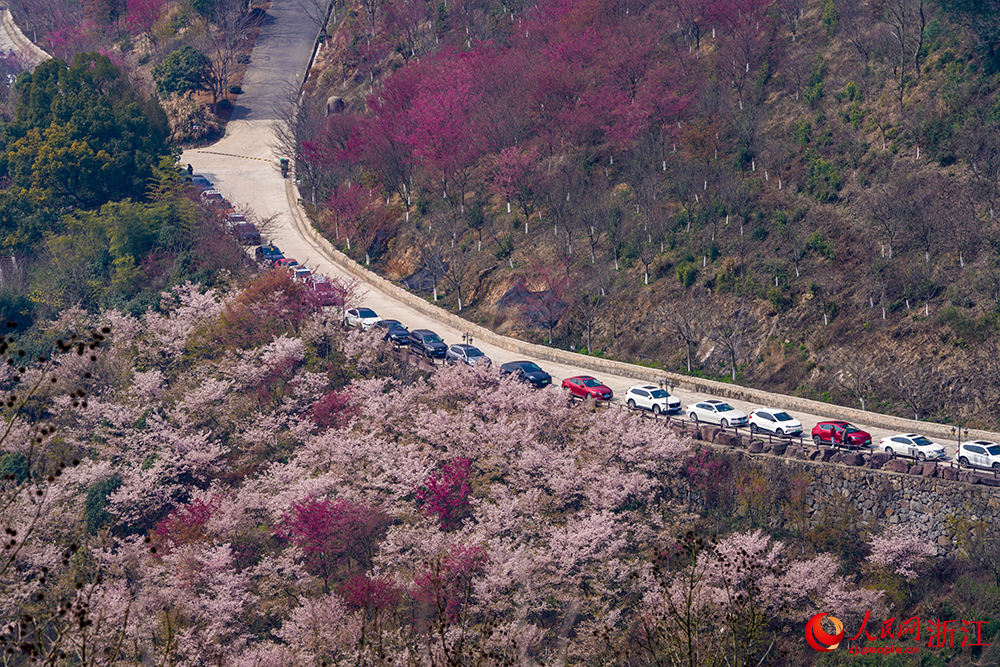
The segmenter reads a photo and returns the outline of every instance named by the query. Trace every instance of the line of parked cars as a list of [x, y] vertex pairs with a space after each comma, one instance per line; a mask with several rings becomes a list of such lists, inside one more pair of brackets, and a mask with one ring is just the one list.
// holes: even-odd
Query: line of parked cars
[[255, 260], [263, 266], [287, 270], [291, 275], [292, 279], [304, 285], [313, 301], [320, 306], [343, 306], [344, 298], [342, 291], [337, 289], [329, 278], [313, 271], [298, 263], [295, 259], [285, 257], [279, 248], [272, 243], [255, 247], [254, 254]]
[[242, 245], [252, 246], [261, 244], [261, 236], [257, 227], [252, 223], [248, 221], [245, 215], [238, 213], [222, 193], [212, 187], [211, 181], [202, 175], [193, 173], [184, 175], [184, 180], [192, 185], [199, 193], [199, 201], [218, 216], [228, 232], [232, 234]]
[[[720, 399], [707, 399], [685, 407], [683, 412], [695, 423], [705, 422], [728, 427], [748, 426], [753, 433], [765, 433], [781, 436], [801, 437], [803, 432], [803, 423], [783, 410], [772, 408], [756, 408], [748, 416]], [[846, 421], [830, 420], [819, 422], [812, 428], [811, 437], [816, 445], [831, 445], [854, 449], [874, 447], [871, 434]], [[902, 455], [922, 460], [946, 459], [946, 450], [942, 445], [921, 434], [913, 433], [899, 433], [882, 438], [878, 444], [878, 449], [891, 455]], [[1000, 445], [989, 441], [977, 440], [960, 444], [956, 458], [962, 465], [992, 468], [1000, 472]], [[634, 398], [629, 398], [629, 407], [635, 407]], [[645, 387], [648, 391], [656, 387]]]
[[461, 363], [472, 366], [481, 364], [492, 365], [491, 359], [477, 347], [466, 343], [447, 345], [437, 333], [427, 329], [408, 330], [400, 321], [393, 319], [382, 319], [372, 308], [362, 307], [354, 307], [344, 311], [343, 326], [357, 328], [366, 331], [374, 327], [381, 332], [383, 339], [400, 346], [407, 345], [412, 353], [431, 359], [440, 359], [452, 365]]
[[[680, 400], [663, 387], [651, 384], [629, 386], [624, 399], [628, 409], [649, 411], [657, 415], [683, 413], [693, 422], [716, 424], [724, 427], [748, 427], [753, 434], [764, 433], [780, 436], [803, 437], [803, 423], [784, 410], [770, 407], [755, 408], [747, 415], [721, 399], [707, 399], [690, 404], [682, 409]], [[383, 338], [399, 345], [408, 345], [411, 351], [430, 359], [442, 359], [448, 364], [491, 365], [491, 360], [479, 348], [467, 343], [448, 345], [433, 331], [425, 329], [408, 330], [399, 320], [382, 319], [370, 308], [358, 307], [345, 310], [344, 325], [365, 330], [375, 327], [383, 331]], [[871, 434], [844, 420], [826, 420], [815, 424], [810, 435], [816, 445], [831, 445], [855, 449], [873, 447]], [[901, 433], [881, 439], [878, 446], [885, 453], [903, 455], [925, 460], [946, 458], [945, 448], [925, 436], [913, 433]], [[992, 468], [1000, 472], [1000, 445], [987, 441], [971, 441], [960, 445], [957, 458], [961, 464]], [[561, 388], [573, 397], [606, 401], [614, 400], [614, 390], [592, 376], [582, 375], [563, 379]], [[545, 388], [553, 382], [551, 376], [532, 361], [521, 360], [503, 363], [499, 369], [502, 376], [511, 376], [535, 388]]]

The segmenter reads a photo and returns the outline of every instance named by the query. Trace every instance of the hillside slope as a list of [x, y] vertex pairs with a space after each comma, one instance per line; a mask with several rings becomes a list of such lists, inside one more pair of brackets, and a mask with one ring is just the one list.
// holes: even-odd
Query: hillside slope
[[[911, 416], [996, 426], [1000, 268], [993, 214], [1000, 172], [996, 87], [988, 30], [1000, 14], [899, 0], [882, 5], [824, 2], [635, 3], [551, 2], [532, 8], [460, 4], [431, 15], [407, 15], [399, 2], [377, 13], [341, 12], [310, 81], [310, 92], [288, 124], [299, 175], [319, 226], [341, 247], [393, 279], [419, 277], [413, 284], [474, 320], [539, 341], [680, 370], [693, 370], [771, 389]], [[518, 281], [542, 296], [519, 306], [501, 298]]]

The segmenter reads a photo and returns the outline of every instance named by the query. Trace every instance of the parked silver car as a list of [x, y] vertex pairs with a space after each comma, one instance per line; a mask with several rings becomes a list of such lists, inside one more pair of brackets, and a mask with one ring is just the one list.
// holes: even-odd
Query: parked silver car
[[451, 344], [446, 352], [445, 357], [446, 362], [453, 365], [460, 363], [471, 366], [480, 365], [480, 364], [488, 366], [492, 363], [491, 359], [475, 346], [468, 344]]

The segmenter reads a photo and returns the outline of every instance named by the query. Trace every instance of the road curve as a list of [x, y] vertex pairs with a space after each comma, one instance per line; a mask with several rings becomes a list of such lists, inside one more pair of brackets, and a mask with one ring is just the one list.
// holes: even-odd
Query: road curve
[[[474, 328], [453, 315], [394, 288], [341, 255], [315, 233], [297, 205], [297, 194], [291, 181], [282, 178], [278, 170], [274, 126], [280, 106], [303, 79], [315, 38], [315, 27], [291, 0], [274, 0], [259, 37], [243, 85], [244, 90], [224, 138], [212, 146], [185, 150], [181, 158], [182, 164], [191, 164], [195, 171], [206, 175], [233, 204], [248, 206], [261, 217], [275, 220], [269, 237], [289, 256], [319, 273], [344, 279], [361, 276], [367, 289], [361, 301], [384, 317], [398, 319], [410, 328], [428, 328], [437, 331], [448, 343], [461, 342], [462, 333]], [[768, 396], [753, 402], [733, 397], [727, 401], [746, 413], [765, 402], [773, 406], [788, 409], [804, 423], [806, 434], [817, 421], [847, 416], [872, 434], [875, 445], [881, 437], [900, 431], [924, 432], [944, 445], [953, 456], [957, 444], [946, 439], [947, 427], [830, 406], [795, 398], [744, 390], [728, 385], [678, 377], [675, 392], [684, 405], [706, 397], [690, 388], [695, 381], [702, 390], [717, 386], [718, 391]], [[614, 364], [544, 348], [490, 333], [478, 336], [475, 342], [498, 364], [530, 356], [524, 350], [538, 350], [534, 357], [552, 376], [556, 386], [563, 378], [581, 374], [595, 374], [621, 397], [630, 385], [664, 378], [664, 373], [628, 364]], [[969, 436], [1000, 441], [1000, 435], [977, 431]], [[818, 409], [803, 410], [805, 404]]]

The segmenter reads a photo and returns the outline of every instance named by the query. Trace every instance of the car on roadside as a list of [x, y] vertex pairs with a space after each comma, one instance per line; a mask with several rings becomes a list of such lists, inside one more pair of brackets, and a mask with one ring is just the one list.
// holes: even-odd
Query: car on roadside
[[686, 407], [684, 411], [692, 421], [717, 424], [723, 427], [736, 426], [746, 426], [748, 422], [748, 416], [725, 402], [717, 399], [709, 399], [692, 404]]
[[407, 341], [411, 351], [430, 359], [444, 359], [447, 350], [447, 346], [438, 334], [430, 330], [424, 329], [417, 329], [409, 332]]
[[564, 379], [561, 384], [562, 389], [568, 391], [571, 396], [585, 399], [590, 398], [597, 400], [611, 401], [613, 397], [613, 390], [592, 376], [576, 376]]
[[273, 266], [275, 262], [284, 258], [284, 256], [278, 247], [272, 244], [258, 246], [255, 250], [255, 258], [258, 263], [268, 266]]
[[655, 385], [636, 385], [629, 388], [625, 395], [625, 401], [630, 409], [640, 409], [649, 410], [655, 414], [679, 412], [682, 402], [663, 388]]
[[551, 376], [532, 361], [521, 360], [517, 361], [508, 362], [500, 366], [500, 372], [501, 376], [512, 376], [519, 380], [539, 389], [545, 388], [551, 384]]
[[343, 306], [343, 293], [335, 289], [328, 277], [317, 274], [313, 274], [306, 283], [308, 296], [316, 306], [324, 307], [327, 306]]
[[995, 470], [1000, 470], [1000, 446], [996, 442], [981, 440], [975, 440], [963, 443], [959, 446], [957, 457], [961, 465], [965, 466], [969, 465], [986, 468], [992, 468]]
[[232, 228], [239, 224], [248, 222], [244, 214], [242, 214], [231, 210], [226, 212], [225, 217], [225, 222], [227, 227]]
[[367, 330], [381, 319], [375, 311], [369, 308], [361, 307], [348, 309], [345, 313], [343, 322], [345, 326], [359, 328], [364, 331]]
[[222, 193], [214, 189], [208, 189], [201, 192], [199, 196], [201, 203], [220, 209], [225, 209], [230, 207], [229, 203]]
[[245, 222], [232, 225], [232, 232], [240, 244], [245, 245], [259, 245], [261, 241], [261, 236], [259, 230], [251, 223]]
[[212, 189], [212, 182], [204, 176], [199, 174], [190, 174], [183, 177], [184, 181], [189, 183], [194, 186], [197, 190], [202, 191]]
[[304, 266], [300, 265], [293, 267], [291, 273], [293, 280], [305, 283], [312, 275], [312, 271]]
[[945, 458], [946, 454], [944, 447], [923, 435], [912, 433], [900, 433], [882, 438], [879, 445], [881, 450], [892, 455], [900, 454], [914, 457], [921, 460], [930, 459], [940, 459]]
[[383, 339], [398, 345], [403, 345], [407, 343], [410, 332], [402, 323], [394, 319], [382, 319], [375, 323], [375, 326], [384, 332]]
[[761, 431], [778, 435], [799, 436], [804, 428], [801, 422], [782, 410], [764, 407], [752, 410], [749, 415], [749, 424], [751, 431], [755, 433]]
[[474, 345], [461, 343], [463, 344], [454, 344], [449, 346], [445, 356], [445, 361], [450, 364], [454, 365], [459, 363], [471, 366], [482, 365], [490, 366], [492, 362], [490, 358], [478, 348]]
[[287, 269], [291, 269], [299, 265], [296, 259], [287, 257], [283, 257], [274, 262], [275, 266]]
[[811, 437], [816, 445], [826, 444], [857, 449], [872, 446], [872, 435], [845, 421], [821, 421], [814, 426], [811, 432]]

